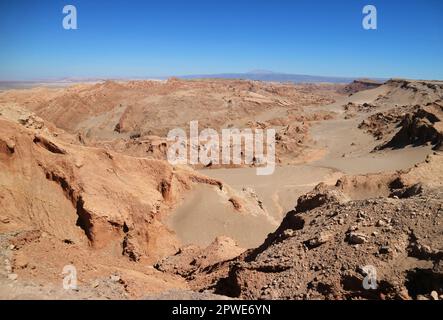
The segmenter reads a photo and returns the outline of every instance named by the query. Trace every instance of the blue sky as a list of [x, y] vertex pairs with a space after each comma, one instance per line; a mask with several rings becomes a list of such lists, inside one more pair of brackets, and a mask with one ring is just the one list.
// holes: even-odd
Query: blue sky
[[[7, 80], [71, 77], [139, 77], [237, 72], [262, 69], [280, 72], [332, 76], [402, 77], [428, 79], [443, 79], [443, 0], [364, 0], [335, 0], [321, 1], [289, 0], [235, 0], [176, 1], [70, 0], [0, 0], [0, 79]], [[374, 4], [378, 11], [378, 30], [364, 30], [362, 26], [362, 8], [367, 4]], [[78, 30], [64, 30], [62, 7], [68, 4], [76, 5], [78, 12]]]

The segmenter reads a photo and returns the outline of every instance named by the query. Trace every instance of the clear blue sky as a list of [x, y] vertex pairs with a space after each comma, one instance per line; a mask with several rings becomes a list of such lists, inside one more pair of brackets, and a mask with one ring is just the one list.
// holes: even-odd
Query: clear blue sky
[[[178, 1], [68, 0], [0, 0], [0, 79], [7, 80], [68, 77], [138, 77], [233, 72], [243, 72], [255, 69], [265, 69], [279, 72], [333, 76], [406, 77], [410, 78], [443, 79], [443, 0], [330, 0], [326, 1], [284, 0], [208, 0], [202, 1], [182, 0]], [[378, 10], [378, 31], [367, 31], [362, 28], [362, 7], [367, 4], [375, 4]], [[62, 28], [62, 7], [67, 4], [76, 5], [78, 12], [78, 30], [67, 31]]]

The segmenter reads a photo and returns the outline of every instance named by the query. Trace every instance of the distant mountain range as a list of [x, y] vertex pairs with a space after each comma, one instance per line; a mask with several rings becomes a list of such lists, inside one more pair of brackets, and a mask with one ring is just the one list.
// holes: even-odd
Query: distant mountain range
[[[320, 76], [310, 75], [294, 74], [280, 73], [264, 70], [255, 70], [250, 72], [242, 73], [233, 73], [211, 74], [187, 75], [177, 77], [180, 78], [187, 79], [210, 78], [235, 79], [257, 80], [261, 81], [280, 82], [309, 83], [327, 82], [330, 83], [349, 83], [360, 78], [344, 77], [338, 77]], [[371, 80], [384, 81], [388, 79], [386, 79], [375, 78]]]
[[[350, 83], [355, 80], [361, 79], [360, 77], [356, 78], [350, 77], [338, 77], [322, 76], [295, 74], [281, 73], [265, 70], [254, 70], [243, 73], [231, 73], [209, 74], [196, 74], [176, 76], [177, 78], [184, 79], [201, 79], [206, 78], [215, 79], [235, 79], [252, 80], [274, 82], [312, 83]], [[14, 88], [26, 88], [33, 87], [37, 85], [58, 86], [65, 86], [72, 83], [85, 82], [91, 82], [107, 80], [114, 80], [118, 81], [131, 80], [166, 80], [172, 76], [152, 76], [150, 77], [127, 77], [105, 78], [83, 78], [79, 77], [73, 78], [39, 79], [20, 81], [0, 81], [0, 90], [4, 90]], [[372, 80], [383, 82], [389, 79], [375, 78], [368, 78]]]

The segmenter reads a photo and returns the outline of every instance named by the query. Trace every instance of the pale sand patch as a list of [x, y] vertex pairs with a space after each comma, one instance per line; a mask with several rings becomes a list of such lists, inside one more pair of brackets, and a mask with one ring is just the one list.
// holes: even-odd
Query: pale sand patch
[[[252, 248], [261, 244], [268, 234], [276, 229], [277, 225], [264, 216], [258, 216], [247, 213], [240, 213], [234, 210], [231, 204], [220, 197], [216, 188], [208, 186], [202, 186], [194, 189], [180, 206], [168, 217], [167, 224], [175, 232], [183, 244], [195, 244], [203, 246], [209, 245], [217, 236], [222, 235], [232, 238], [243, 248]], [[220, 180], [239, 191], [248, 188], [252, 189], [263, 203], [264, 207], [277, 222], [281, 221], [285, 213], [294, 208], [296, 199], [302, 194], [308, 191], [319, 182], [324, 181], [334, 182], [341, 175], [332, 169], [303, 165], [301, 166], [293, 166], [277, 167], [275, 173], [269, 176], [257, 176], [254, 168], [199, 170], [203, 174]]]
[[194, 189], [186, 198], [182, 205], [172, 214], [168, 218], [166, 222], [169, 227], [175, 231], [182, 244], [194, 244], [206, 246], [213, 242], [216, 237], [220, 235], [228, 236], [236, 241], [239, 246], [246, 248], [252, 248], [260, 245], [267, 234], [275, 230], [277, 225], [273, 223], [265, 216], [256, 216], [239, 212], [234, 209], [230, 202], [225, 201], [219, 196], [215, 187], [209, 186], [202, 186]]

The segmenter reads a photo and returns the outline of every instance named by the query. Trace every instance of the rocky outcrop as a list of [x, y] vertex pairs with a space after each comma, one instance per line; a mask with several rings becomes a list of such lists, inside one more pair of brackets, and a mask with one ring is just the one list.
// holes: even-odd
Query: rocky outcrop
[[220, 186], [220, 182], [203, 176], [184, 168], [175, 168], [163, 161], [134, 158], [96, 148], [83, 147], [64, 142], [49, 132], [39, 133], [5, 120], [0, 120], [0, 203], [3, 209], [3, 215], [10, 223], [0, 225], [1, 231], [25, 229], [39, 229], [61, 240], [89, 247], [97, 250], [112, 247], [134, 260], [144, 257], [153, 260], [176, 251], [179, 246], [175, 237], [161, 222], [161, 217], [171, 209], [181, 198], [182, 194], [198, 183]]
[[442, 255], [441, 246], [443, 242], [441, 221], [443, 212], [441, 200], [442, 190], [438, 189], [404, 199], [387, 198], [352, 201], [345, 204], [333, 203], [301, 213], [292, 212], [287, 215], [298, 216], [305, 221], [303, 228], [279, 230], [273, 240], [258, 252], [251, 251], [229, 264], [228, 272], [217, 283], [215, 292], [235, 297], [250, 299], [417, 299], [424, 297], [431, 298], [431, 293], [435, 291], [440, 296], [443, 292], [443, 273], [438, 268]]
[[382, 85], [383, 83], [381, 82], [369, 79], [357, 79], [359, 80], [354, 80], [354, 81], [338, 91], [343, 94], [351, 95], [360, 91], [372, 89], [376, 88]]
[[299, 198], [296, 208], [287, 214], [278, 229], [268, 237], [260, 247], [247, 251], [234, 260], [216, 264], [193, 275], [191, 282], [194, 288], [201, 290], [211, 289], [215, 292], [237, 298], [252, 299], [430, 299], [443, 295], [443, 273], [440, 267], [443, 256], [442, 220], [443, 216], [443, 186], [440, 181], [442, 176], [441, 155], [435, 154], [422, 163], [411, 169], [392, 173], [342, 177], [334, 186], [319, 184], [314, 190]]
[[392, 139], [385, 144], [379, 147], [379, 149], [390, 148], [401, 148], [409, 145], [413, 145], [415, 146], [429, 143], [433, 145], [435, 150], [439, 150], [442, 148], [443, 138], [443, 122], [441, 122], [443, 118], [443, 105], [437, 103], [433, 103], [425, 106], [417, 108], [415, 112], [406, 114], [400, 124], [400, 130], [394, 135]]

